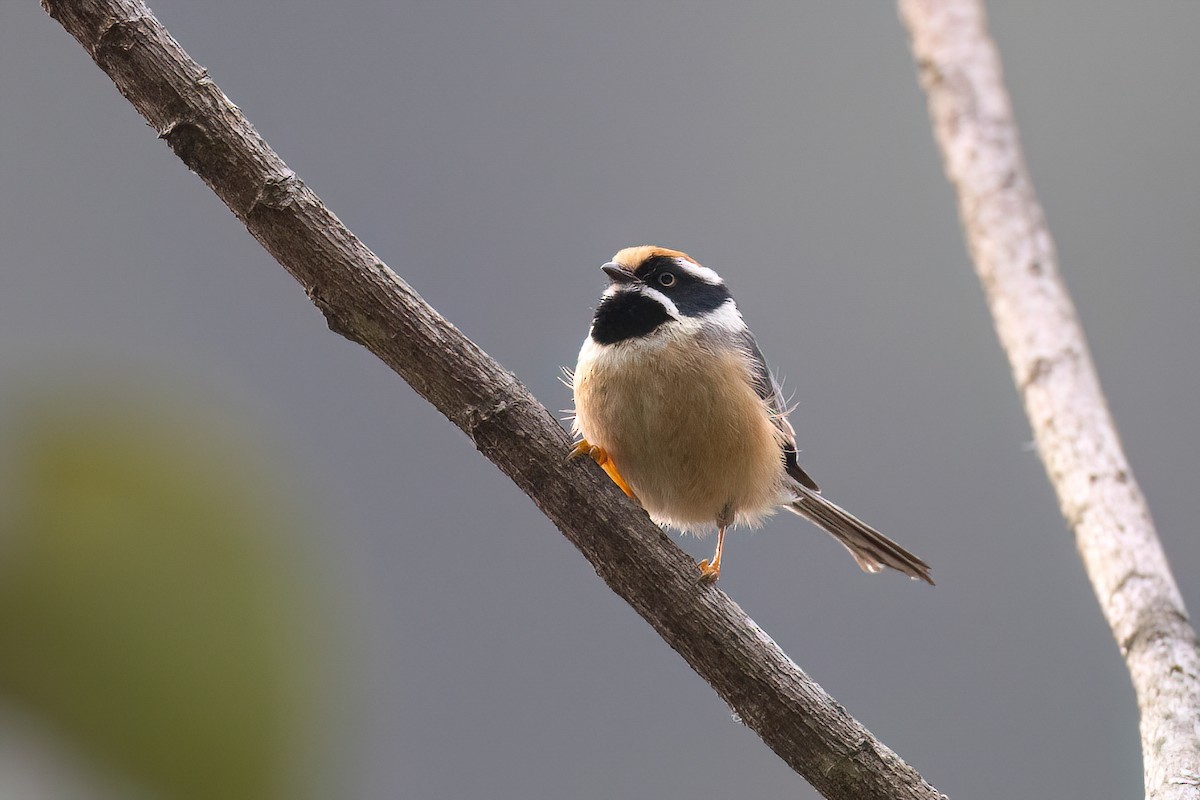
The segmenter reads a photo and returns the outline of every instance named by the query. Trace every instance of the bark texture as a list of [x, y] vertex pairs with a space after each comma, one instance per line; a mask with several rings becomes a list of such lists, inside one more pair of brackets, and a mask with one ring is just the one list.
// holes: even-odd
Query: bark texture
[[1054, 246], [1024, 163], [997, 51], [988, 34], [981, 0], [899, 0], [947, 174], [957, 193], [959, 210], [968, 246], [1035, 436], [1037, 446], [1099, 602], [1130, 673], [1139, 704], [1146, 796], [1157, 800], [1200, 797], [1200, 661], [1196, 637], [1142, 495], [1125, 456], [1093, 366], [1080, 323], [1060, 275]]
[[470, 437], [477, 447], [523, 490], [587, 558], [610, 588], [629, 603], [712, 686], [747, 726], [826, 797], [848, 800], [939, 798], [939, 794], [802, 672], [765, 632], [719, 589], [699, 583], [696, 566], [589, 461], [564, 462], [570, 441], [552, 415], [511, 375], [438, 314], [345, 227], [271, 149], [201, 67], [188, 56], [140, 0], [42, 0], [47, 11], [73, 35], [186, 165], [209, 185], [255, 237], [302, 286], [336, 332], [374, 352]]

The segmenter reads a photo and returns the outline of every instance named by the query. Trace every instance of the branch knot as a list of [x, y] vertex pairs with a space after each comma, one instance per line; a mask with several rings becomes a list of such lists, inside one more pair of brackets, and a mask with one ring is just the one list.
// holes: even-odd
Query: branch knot
[[465, 410], [463, 429], [478, 449], [480, 445], [478, 437], [481, 431], [491, 424], [496, 418], [506, 413], [513, 407], [508, 398], [501, 397], [486, 407], [472, 406]]
[[262, 186], [247, 211], [247, 217], [251, 216], [261, 208], [276, 211], [285, 210], [297, 202], [304, 185], [295, 173], [289, 169], [284, 172], [267, 180]]

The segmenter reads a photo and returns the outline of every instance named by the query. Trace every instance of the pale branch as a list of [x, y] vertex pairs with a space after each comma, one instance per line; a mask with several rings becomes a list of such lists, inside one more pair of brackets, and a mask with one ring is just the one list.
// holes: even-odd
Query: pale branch
[[1146, 796], [1158, 800], [1200, 797], [1200, 658], [1196, 637], [1154, 527], [1148, 507], [1129, 466], [1095, 372], [1077, 315], [1060, 275], [1054, 245], [1025, 166], [998, 53], [989, 36], [982, 0], [899, 0], [947, 175], [956, 192], [961, 220], [973, 261], [1035, 435], [1037, 447], [1058, 497], [1062, 513], [1073, 530], [1086, 571], [1130, 673], [1139, 705]]
[[879, 798], [939, 798], [939, 794], [818, 686], [721, 590], [698, 582], [696, 566], [593, 465], [563, 461], [570, 441], [552, 415], [511, 375], [439, 315], [346, 228], [272, 150], [200, 66], [189, 57], [140, 0], [42, 0], [44, 8], [73, 35], [185, 164], [202, 178], [284, 268], [298, 280], [335, 331], [376, 354], [470, 437], [477, 447], [523, 490], [589, 561], [610, 588], [629, 603], [784, 761], [827, 797], [848, 800]]

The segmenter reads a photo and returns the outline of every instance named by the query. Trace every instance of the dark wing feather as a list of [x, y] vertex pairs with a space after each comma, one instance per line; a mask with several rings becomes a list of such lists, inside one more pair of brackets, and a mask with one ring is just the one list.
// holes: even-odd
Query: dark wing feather
[[782, 455], [788, 475], [803, 486], [814, 491], [819, 491], [818, 485], [798, 464], [794, 429], [786, 418], [787, 411], [780, 387], [768, 367], [765, 359], [752, 334], [747, 330], [741, 333], [741, 344], [751, 356], [755, 370], [753, 377], [756, 390], [772, 412], [772, 420], [775, 425], [784, 435]]

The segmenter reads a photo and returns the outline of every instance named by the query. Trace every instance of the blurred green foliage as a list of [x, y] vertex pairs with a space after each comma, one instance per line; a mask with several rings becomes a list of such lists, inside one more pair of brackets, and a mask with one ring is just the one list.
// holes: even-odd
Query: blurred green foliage
[[10, 445], [0, 518], [0, 695], [50, 724], [88, 756], [101, 773], [110, 769], [154, 797], [194, 800], [297, 797], [296, 774], [311, 741], [315, 692], [311, 598], [302, 593], [292, 545], [301, 515], [291, 508], [264, 458], [195, 406], [134, 400], [93, 385], [75, 385], [23, 405], [6, 437]]

